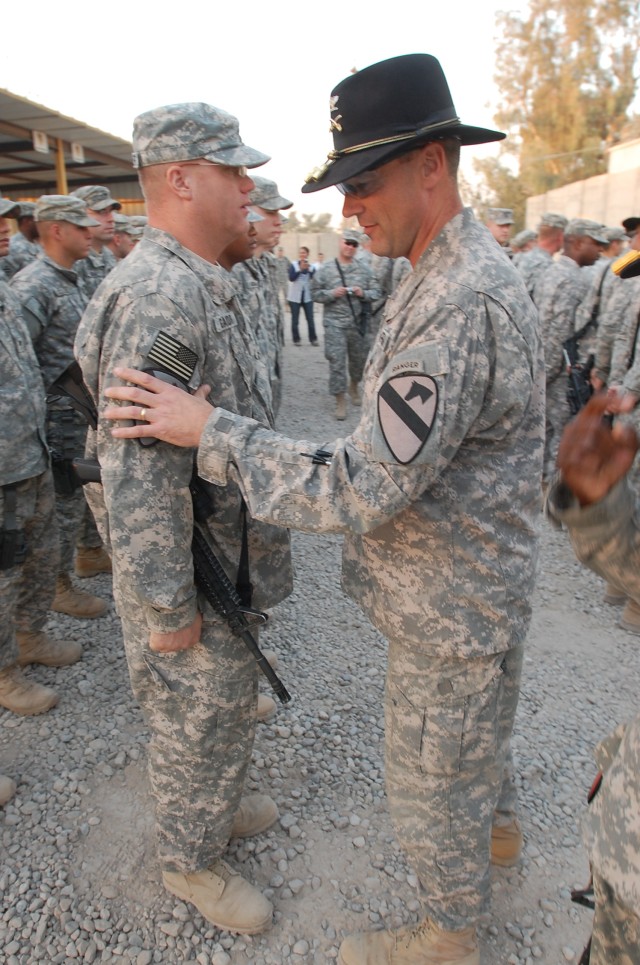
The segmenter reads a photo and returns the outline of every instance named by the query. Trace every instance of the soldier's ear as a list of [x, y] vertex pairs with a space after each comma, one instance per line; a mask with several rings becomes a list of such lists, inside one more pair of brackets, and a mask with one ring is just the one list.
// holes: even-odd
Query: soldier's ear
[[188, 166], [177, 163], [167, 165], [165, 173], [166, 182], [170, 189], [178, 196], [184, 199], [190, 199], [192, 196], [192, 187], [191, 183], [190, 170]]

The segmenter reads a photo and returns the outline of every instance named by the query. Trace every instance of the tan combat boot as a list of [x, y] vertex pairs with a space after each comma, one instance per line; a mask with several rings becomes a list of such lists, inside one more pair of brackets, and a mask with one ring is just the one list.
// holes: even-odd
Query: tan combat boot
[[87, 578], [104, 573], [112, 573], [112, 567], [111, 559], [103, 547], [79, 547], [76, 552], [75, 569], [76, 575], [81, 578]]
[[207, 921], [220, 928], [234, 933], [255, 934], [265, 931], [272, 925], [272, 904], [252, 885], [222, 861], [218, 861], [210, 868], [203, 871], [188, 874], [163, 872], [163, 882], [166, 889], [175, 896], [194, 905]]
[[231, 837], [248, 838], [263, 832], [273, 825], [279, 816], [277, 805], [269, 796], [255, 793], [242, 797], [239, 807], [235, 815], [231, 833]]
[[275, 715], [277, 710], [277, 706], [274, 700], [270, 697], [261, 693], [258, 696], [256, 718], [259, 722], [263, 722], [269, 719]]
[[620, 626], [632, 634], [640, 635], [640, 604], [633, 599], [629, 597], [623, 610], [620, 621]]
[[8, 777], [0, 774], [0, 806], [2, 806], [8, 802], [14, 795], [16, 791], [16, 783]]
[[58, 575], [56, 587], [56, 594], [51, 609], [71, 616], [83, 618], [96, 618], [104, 614], [107, 609], [107, 603], [98, 597], [78, 589], [73, 586], [70, 575], [67, 573]]
[[49, 639], [46, 633], [41, 631], [33, 632], [16, 632], [19, 649], [18, 665], [23, 666], [34, 663], [52, 667], [60, 667], [72, 665], [82, 657], [82, 646], [74, 641], [56, 641]]
[[491, 835], [490, 861], [494, 865], [502, 867], [514, 867], [519, 861], [523, 845], [523, 838], [519, 821], [514, 818], [511, 822], [503, 826], [493, 824]]
[[25, 716], [36, 715], [46, 712], [57, 704], [59, 698], [55, 691], [50, 688], [28, 679], [22, 672], [16, 664], [0, 671], [0, 705], [13, 712]]
[[336, 403], [336, 410], [335, 414], [336, 420], [340, 421], [344, 421], [346, 418], [346, 400], [345, 393], [338, 393], [335, 395]]
[[445, 932], [427, 918], [421, 923], [415, 927], [407, 926], [394, 932], [380, 931], [356, 934], [345, 939], [340, 946], [338, 965], [480, 965], [480, 957], [474, 927], [457, 932]]
[[359, 389], [359, 383], [351, 381], [349, 388], [349, 394], [352, 404], [357, 407], [361, 406], [361, 399]]

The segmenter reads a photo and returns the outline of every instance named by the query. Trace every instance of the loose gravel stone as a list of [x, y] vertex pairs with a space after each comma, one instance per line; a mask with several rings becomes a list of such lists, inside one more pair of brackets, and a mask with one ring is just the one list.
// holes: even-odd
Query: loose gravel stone
[[[81, 621], [53, 613], [47, 627], [52, 634], [84, 643], [83, 661], [67, 669], [29, 668], [29, 676], [60, 691], [60, 705], [43, 717], [19, 718], [0, 710], [0, 770], [18, 781], [17, 796], [0, 811], [0, 947], [8, 965], [88, 963], [171, 965], [194, 960], [199, 965], [320, 965], [335, 962], [342, 937], [356, 930], [413, 924], [421, 917], [418, 882], [396, 841], [385, 802], [383, 701], [386, 643], [340, 590], [341, 537], [295, 533], [292, 541], [297, 581], [291, 597], [274, 608], [260, 641], [278, 653], [281, 675], [294, 700], [258, 731], [246, 789], [272, 794], [282, 819], [262, 836], [230, 843], [227, 860], [270, 897], [275, 909], [273, 929], [254, 937], [231, 935], [211, 926], [192, 906], [165, 893], [154, 853], [153, 807], [146, 775], [148, 733], [130, 690], [119, 621], [113, 607], [98, 621]], [[595, 740], [635, 713], [640, 682], [636, 639], [614, 626], [620, 611], [601, 605], [602, 582], [576, 562], [565, 534], [554, 531], [540, 519], [541, 557], [513, 746], [525, 841], [520, 867], [492, 870], [492, 911], [478, 931], [484, 960], [494, 965], [577, 962], [591, 926], [591, 913], [571, 906], [570, 890], [588, 879], [588, 865], [578, 829], [594, 771], [592, 751]], [[353, 430], [359, 411], [349, 408], [346, 423], [335, 423], [323, 353], [287, 346], [280, 428], [294, 439], [312, 439], [318, 446]], [[82, 584], [111, 602], [109, 576], [99, 576]]]

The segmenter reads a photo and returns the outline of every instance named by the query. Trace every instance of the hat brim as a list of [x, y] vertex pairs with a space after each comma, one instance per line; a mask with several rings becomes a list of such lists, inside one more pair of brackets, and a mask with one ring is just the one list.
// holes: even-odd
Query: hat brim
[[204, 158], [213, 162], [226, 165], [232, 167], [242, 167], [253, 168], [261, 166], [271, 160], [271, 157], [243, 144], [234, 147], [218, 149], [208, 154], [203, 155]]
[[[427, 143], [429, 139], [423, 133], [412, 139], [364, 149], [340, 156], [335, 161], [329, 160], [312, 174], [301, 188], [301, 193], [312, 193], [338, 184], [381, 164], [385, 158], [390, 158], [402, 148], [411, 149], [411, 145]], [[506, 138], [505, 133], [488, 129], [459, 124], [446, 129], [439, 129], [434, 141], [449, 137], [457, 137], [463, 146], [494, 142]]]
[[281, 210], [287, 210], [293, 207], [293, 202], [285, 198], [279, 196], [275, 198], [270, 198], [264, 201], [260, 202], [253, 201], [252, 204], [265, 210], [274, 212]]
[[122, 207], [121, 203], [114, 199], [110, 199], [92, 205], [87, 202], [87, 207], [94, 211], [98, 211], [100, 212], [112, 208], [118, 210], [120, 210]]
[[20, 213], [20, 204], [3, 198], [0, 202], [0, 217], [18, 218]]

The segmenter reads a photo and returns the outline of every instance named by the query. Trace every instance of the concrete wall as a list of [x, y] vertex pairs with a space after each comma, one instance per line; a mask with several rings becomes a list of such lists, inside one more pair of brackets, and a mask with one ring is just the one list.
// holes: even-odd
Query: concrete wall
[[582, 181], [575, 182], [528, 199], [526, 209], [526, 227], [535, 229], [539, 223], [540, 217], [544, 212], [553, 212], [565, 215], [568, 219], [580, 217], [588, 218], [609, 226], [619, 226], [624, 218], [634, 215], [640, 215], [640, 166], [634, 168], [596, 176]]

